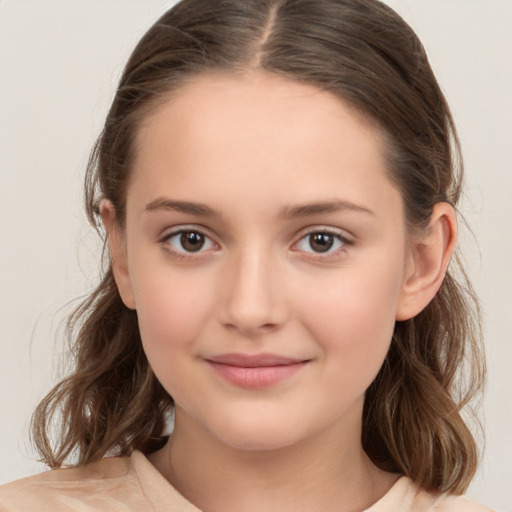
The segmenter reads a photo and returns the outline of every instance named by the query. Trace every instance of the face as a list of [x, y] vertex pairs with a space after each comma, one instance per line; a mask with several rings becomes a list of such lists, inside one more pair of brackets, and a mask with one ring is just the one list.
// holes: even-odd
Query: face
[[230, 446], [245, 449], [269, 449], [287, 446], [330, 429], [358, 431], [365, 391], [379, 371], [388, 350], [408, 270], [408, 243], [401, 195], [387, 176], [379, 133], [339, 99], [314, 87], [263, 74], [243, 77], [204, 76], [183, 87], [145, 121], [139, 132], [136, 159], [127, 194], [127, 215], [115, 276], [124, 302], [137, 311], [144, 348], [156, 376], [175, 401], [177, 426], [187, 423]]

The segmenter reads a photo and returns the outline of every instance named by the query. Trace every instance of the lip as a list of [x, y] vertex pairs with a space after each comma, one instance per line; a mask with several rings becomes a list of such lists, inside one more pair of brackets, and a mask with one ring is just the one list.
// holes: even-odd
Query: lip
[[310, 360], [291, 358], [273, 354], [258, 354], [254, 355], [231, 353], [206, 358], [205, 360], [215, 373], [224, 380], [236, 386], [247, 389], [261, 389], [270, 387], [279, 383], [291, 377], [301, 370]]

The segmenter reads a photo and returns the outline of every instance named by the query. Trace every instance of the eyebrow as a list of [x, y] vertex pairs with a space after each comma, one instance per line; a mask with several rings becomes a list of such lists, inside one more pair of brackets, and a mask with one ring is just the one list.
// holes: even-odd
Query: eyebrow
[[367, 208], [345, 200], [334, 200], [329, 201], [293, 206], [294, 207], [287, 206], [282, 209], [280, 216], [284, 218], [292, 218], [301, 217], [341, 211], [352, 211], [365, 213], [374, 215], [374, 212]]
[[162, 197], [149, 202], [145, 207], [145, 211], [152, 212], [150, 211], [165, 210], [176, 211], [193, 215], [207, 217], [215, 217], [220, 218], [222, 213], [204, 204], [194, 202], [174, 200]]
[[[341, 211], [352, 211], [365, 213], [373, 215], [375, 213], [367, 208], [345, 200], [334, 200], [330, 201], [310, 203], [301, 205], [291, 206], [285, 206], [280, 212], [279, 217], [287, 219], [310, 216]], [[162, 197], [149, 202], [145, 207], [145, 211], [151, 212], [152, 211], [165, 210], [176, 211], [197, 216], [217, 218], [222, 218], [221, 212], [204, 204], [195, 202], [174, 200]]]

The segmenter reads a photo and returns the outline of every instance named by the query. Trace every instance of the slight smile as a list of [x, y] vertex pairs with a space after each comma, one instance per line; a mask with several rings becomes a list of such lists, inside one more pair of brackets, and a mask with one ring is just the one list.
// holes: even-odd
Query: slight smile
[[247, 389], [261, 389], [269, 387], [279, 383], [291, 377], [303, 368], [310, 360], [291, 358], [281, 356], [273, 354], [264, 354], [252, 355], [232, 353], [210, 357], [205, 360], [218, 376], [233, 385]]

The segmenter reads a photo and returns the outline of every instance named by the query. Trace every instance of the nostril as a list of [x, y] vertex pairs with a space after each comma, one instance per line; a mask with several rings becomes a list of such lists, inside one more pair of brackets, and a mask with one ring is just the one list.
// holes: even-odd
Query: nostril
[[234, 324], [236, 323], [227, 322], [229, 323], [224, 323], [224, 327], [229, 330], [233, 332], [238, 332], [247, 336], [250, 336], [256, 334], [260, 334], [270, 332], [278, 328], [280, 326], [276, 323], [269, 323], [249, 325], [248, 324], [242, 325], [240, 323]]

